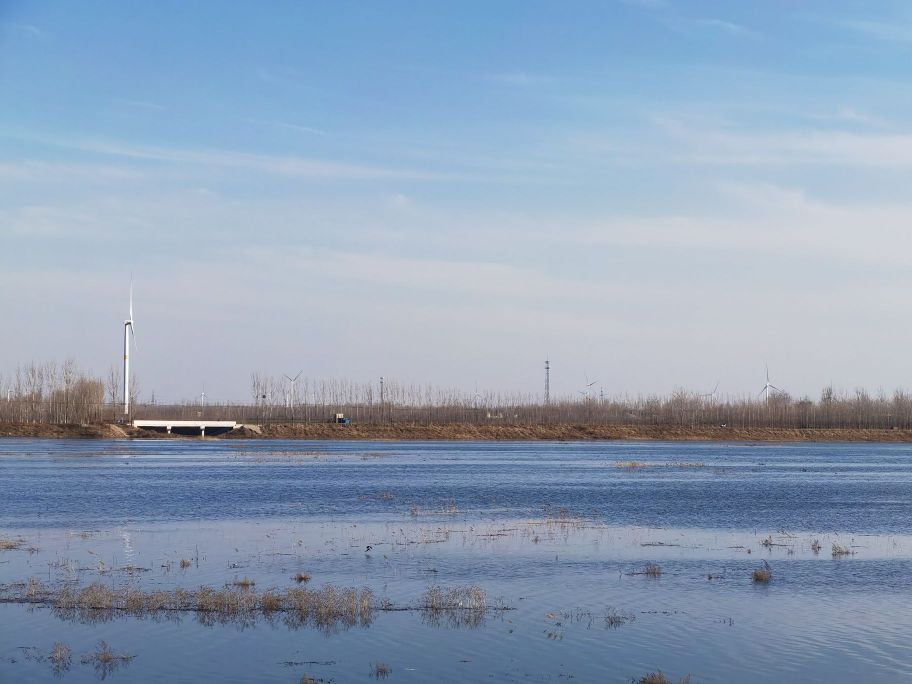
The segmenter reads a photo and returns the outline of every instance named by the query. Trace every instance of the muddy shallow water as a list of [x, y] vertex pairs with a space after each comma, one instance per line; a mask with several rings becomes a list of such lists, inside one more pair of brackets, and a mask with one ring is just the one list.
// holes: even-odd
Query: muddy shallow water
[[[310, 576], [306, 586], [369, 587], [378, 605], [417, 606], [429, 586], [481, 588], [491, 604], [509, 607], [471, 620], [432, 619], [423, 610], [377, 611], [368, 624], [324, 629], [268, 619], [212, 621], [199, 614], [69, 616], [41, 604], [0, 604], [0, 681], [299, 681], [372, 682], [382, 661], [392, 682], [542, 681], [629, 682], [659, 668], [674, 682], [691, 673], [693, 682], [891, 682], [912, 679], [912, 446], [849, 444], [596, 443], [110, 442], [0, 440], [0, 537], [16, 547], [0, 551], [0, 591], [31, 578], [48, 586], [154, 590], [253, 583], [256, 591], [293, 588], [298, 572]], [[102, 639], [123, 659], [102, 665], [93, 657]], [[71, 647], [68, 668], [50, 657], [55, 641]], [[755, 583], [750, 576], [766, 560], [773, 571], [769, 583]], [[661, 566], [659, 577], [643, 574], [648, 562]]]

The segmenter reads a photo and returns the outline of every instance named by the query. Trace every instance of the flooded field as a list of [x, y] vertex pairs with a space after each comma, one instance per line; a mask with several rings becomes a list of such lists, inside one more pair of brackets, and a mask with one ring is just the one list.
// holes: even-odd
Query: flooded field
[[912, 446], [860, 444], [546, 443], [439, 443], [0, 440], [0, 681], [42, 681], [399, 682], [637, 682], [655, 672], [654, 682], [851, 682], [892, 682], [912, 680]]

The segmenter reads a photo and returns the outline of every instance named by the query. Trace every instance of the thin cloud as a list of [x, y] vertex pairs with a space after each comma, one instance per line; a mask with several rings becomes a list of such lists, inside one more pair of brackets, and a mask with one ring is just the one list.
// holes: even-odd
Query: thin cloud
[[48, 33], [35, 25], [22, 23], [10, 22], [1, 22], [0, 26], [14, 32], [31, 36], [31, 37], [39, 39], [46, 39], [50, 36]]
[[526, 88], [547, 85], [553, 83], [554, 79], [547, 76], [535, 75], [523, 72], [509, 72], [507, 73], [498, 73], [489, 75], [489, 78], [493, 81], [507, 85]]
[[912, 26], [907, 22], [884, 22], [868, 20], [842, 20], [835, 23], [839, 26], [883, 41], [906, 43], [912, 43]]
[[263, 126], [277, 128], [321, 136], [326, 136], [329, 134], [326, 131], [312, 127], [280, 121], [250, 119], [248, 122]]
[[710, 18], [708, 19], [699, 19], [694, 21], [695, 27], [716, 30], [735, 36], [750, 37], [758, 37], [760, 34], [740, 24], [720, 19]]
[[393, 179], [433, 180], [454, 179], [452, 175], [419, 170], [383, 167], [327, 161], [294, 156], [282, 156], [214, 149], [204, 150], [154, 146], [131, 145], [102, 139], [67, 141], [45, 139], [43, 142], [96, 154], [130, 158], [146, 161], [179, 164], [186, 164], [269, 173], [285, 176], [342, 180]]

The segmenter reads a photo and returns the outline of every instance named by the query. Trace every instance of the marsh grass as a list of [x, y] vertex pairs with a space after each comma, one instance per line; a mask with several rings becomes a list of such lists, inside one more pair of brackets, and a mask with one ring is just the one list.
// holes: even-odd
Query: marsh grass
[[0, 551], [17, 550], [21, 548], [25, 544], [25, 540], [20, 537], [16, 539], [10, 539], [0, 538]]
[[378, 680], [388, 678], [392, 672], [391, 667], [382, 661], [379, 661], [370, 665], [371, 671], [371, 675]]
[[856, 553], [849, 548], [845, 546], [837, 544], [833, 544], [832, 547], [831, 554], [833, 558], [839, 558], [851, 555], [855, 555], [853, 554]]
[[145, 619], [179, 619], [183, 613], [193, 613], [202, 625], [229, 624], [251, 625], [261, 618], [269, 620], [280, 618], [290, 628], [314, 627], [332, 633], [344, 628], [365, 627], [371, 624], [375, 611], [415, 611], [432, 624], [447, 623], [455, 627], [473, 627], [482, 624], [488, 612], [510, 610], [500, 601], [490, 603], [484, 590], [475, 586], [449, 588], [430, 586], [416, 606], [396, 606], [388, 601], [376, 602], [370, 589], [342, 588], [327, 584], [318, 589], [294, 587], [283, 590], [271, 588], [259, 593], [252, 584], [249, 588], [230, 585], [220, 588], [202, 586], [195, 590], [182, 589], [146, 591], [128, 587], [115, 588], [101, 583], [94, 583], [81, 588], [65, 584], [50, 586], [34, 579], [0, 587], [0, 603], [32, 604], [50, 606], [58, 618], [90, 624], [111, 620], [122, 615]]
[[136, 656], [125, 654], [119, 654], [114, 652], [104, 640], [98, 642], [95, 652], [84, 655], [81, 659], [81, 663], [93, 665], [100, 679], [104, 679], [117, 668], [130, 662]]
[[452, 627], [477, 627], [484, 623], [488, 609], [488, 600], [486, 592], [477, 586], [456, 587], [448, 588], [432, 585], [426, 590], [419, 608], [426, 623], [437, 626], [445, 622]]
[[752, 581], [755, 583], [768, 583], [772, 577], [772, 569], [768, 562], [764, 560], [763, 563], [763, 567], [754, 569], [752, 573]]
[[819, 553], [822, 548], [822, 546], [819, 541], [818, 539], [814, 539], [810, 547], [812, 551], [815, 555]]
[[72, 662], [72, 652], [70, 647], [65, 643], [59, 642], [55, 642], [51, 652], [48, 658], [52, 664], [55, 676], [60, 676], [69, 670]]
[[[637, 684], [671, 684], [670, 679], [669, 681], [660, 669], [656, 672], [652, 673], [648, 673], [636, 680]], [[691, 684], [691, 676], [688, 674], [679, 680], [679, 684]]]
[[192, 563], [193, 562], [188, 559], [181, 559], [179, 563], [179, 564], [180, 569], [185, 569], [189, 568], [192, 564]]
[[232, 585], [241, 589], [248, 590], [256, 585], [255, 581], [245, 576], [240, 579], [235, 579], [232, 583]]
[[310, 581], [312, 577], [307, 573], [303, 572], [299, 572], [293, 576], [293, 580], [299, 584], [306, 583]]
[[615, 629], [636, 619], [634, 613], [625, 613], [612, 606], [606, 606], [604, 617], [604, 622], [607, 627]]

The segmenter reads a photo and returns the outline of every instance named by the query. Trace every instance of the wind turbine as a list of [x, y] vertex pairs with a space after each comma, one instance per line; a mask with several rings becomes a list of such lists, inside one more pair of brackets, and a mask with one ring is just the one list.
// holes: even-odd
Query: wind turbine
[[718, 387], [719, 383], [717, 382], [711, 392], [698, 395], [701, 399], [709, 397], [710, 403], [714, 403], [715, 397]]
[[124, 348], [123, 359], [124, 363], [123, 370], [123, 392], [124, 416], [129, 417], [130, 410], [129, 382], [130, 384], [129, 365], [130, 337], [136, 347], [133, 314], [133, 283], [131, 277], [129, 303], [129, 312], [128, 319], [124, 321]]
[[779, 392], [783, 392], [783, 390], [770, 383], [768, 364], [766, 364], [766, 383], [764, 387], [757, 396], [759, 397], [765, 394], [765, 400], [767, 407], [769, 403], [770, 390], [774, 390]]
[[591, 389], [594, 385], [598, 384], [598, 381], [594, 381], [590, 382], [587, 375], [584, 375], [586, 381], [585, 390], [579, 393], [584, 396], [587, 401], [591, 400], [590, 399]]
[[286, 388], [286, 408], [293, 407], [294, 387], [297, 380], [300, 376], [304, 370], [300, 370], [299, 373], [292, 378], [290, 376], [283, 374], [283, 375], [290, 384], [290, 390]]

